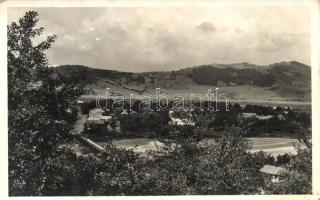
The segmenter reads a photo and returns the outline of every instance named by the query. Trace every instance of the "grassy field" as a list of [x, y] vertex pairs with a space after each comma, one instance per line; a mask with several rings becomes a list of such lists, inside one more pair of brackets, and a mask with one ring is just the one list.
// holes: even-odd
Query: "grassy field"
[[281, 155], [287, 153], [296, 154], [296, 147], [300, 146], [301, 148], [305, 148], [305, 145], [297, 140], [298, 139], [289, 138], [285, 138], [273, 137], [271, 138], [248, 138], [252, 147], [250, 151], [253, 152], [263, 151], [274, 156]]
[[[251, 147], [250, 152], [254, 152], [263, 151], [274, 156], [281, 155], [287, 153], [296, 154], [296, 149], [294, 148], [300, 146], [305, 149], [305, 145], [297, 140], [292, 138], [274, 137], [258, 137], [256, 138], [247, 138]], [[155, 139], [140, 138], [138, 139], [129, 139], [115, 140], [111, 143], [120, 148], [133, 149], [134, 151], [142, 153], [148, 150], [155, 150], [163, 145], [163, 144]], [[213, 143], [213, 139], [208, 141]], [[104, 144], [100, 143], [102, 145]]]

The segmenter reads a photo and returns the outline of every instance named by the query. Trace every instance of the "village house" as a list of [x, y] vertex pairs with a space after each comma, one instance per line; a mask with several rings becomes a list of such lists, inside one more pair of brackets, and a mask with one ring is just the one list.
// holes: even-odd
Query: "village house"
[[177, 126], [189, 125], [194, 126], [195, 124], [195, 123], [188, 119], [184, 119], [180, 118], [170, 117], [169, 124], [170, 125], [179, 125]]
[[282, 173], [286, 171], [284, 168], [276, 166], [270, 165], [265, 165], [260, 169], [261, 170], [259, 171], [263, 173], [270, 178], [271, 182], [275, 182], [276, 183], [280, 181], [281, 181]]
[[245, 118], [248, 118], [255, 117], [261, 120], [265, 120], [269, 119], [273, 117], [273, 115], [265, 115], [267, 116], [258, 115], [255, 113], [242, 113]]
[[110, 119], [111, 121], [112, 117], [113, 116], [107, 115], [108, 116], [103, 115], [104, 113], [104, 111], [103, 110], [98, 108], [94, 108], [89, 111], [89, 115], [87, 119], [87, 124], [105, 124], [107, 125]]

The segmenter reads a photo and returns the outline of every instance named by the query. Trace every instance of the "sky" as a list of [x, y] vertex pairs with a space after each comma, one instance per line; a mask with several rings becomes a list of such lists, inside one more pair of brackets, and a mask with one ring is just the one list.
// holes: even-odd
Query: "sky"
[[46, 52], [51, 65], [78, 64], [96, 68], [133, 72], [154, 71], [165, 71], [205, 64], [218, 63], [224, 64], [246, 62], [261, 65], [266, 65], [278, 62], [295, 60], [310, 65], [310, 26], [309, 11], [307, 7], [287, 6], [258, 6], [254, 7], [151, 7], [147, 8], [141, 7], [115, 7], [93, 8], [8, 8], [8, 22], [17, 21], [28, 10], [39, 11], [39, 26], [46, 28], [40, 39], [44, 38], [48, 35], [57, 34], [57, 39], [51, 49]]

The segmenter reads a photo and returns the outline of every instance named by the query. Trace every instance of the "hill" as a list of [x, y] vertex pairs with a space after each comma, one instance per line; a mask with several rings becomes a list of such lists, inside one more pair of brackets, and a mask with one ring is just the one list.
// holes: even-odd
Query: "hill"
[[290, 62], [282, 62], [264, 66], [255, 65], [248, 63], [224, 64], [213, 64], [190, 67], [175, 71], [135, 73], [127, 72], [121, 72], [112, 70], [96, 69], [78, 65], [63, 65], [52, 69], [57, 73], [68, 74], [72, 74], [76, 73], [81, 75], [84, 86], [93, 90], [96, 95], [105, 93], [106, 88], [111, 88], [114, 94], [127, 95], [131, 93], [144, 94], [154, 94], [156, 88], [161, 88], [162, 92], [168, 95], [197, 93], [205, 94], [210, 87], [213, 91], [217, 87], [232, 100], [256, 100], [279, 101], [310, 101], [311, 97], [311, 67], [295, 61]]

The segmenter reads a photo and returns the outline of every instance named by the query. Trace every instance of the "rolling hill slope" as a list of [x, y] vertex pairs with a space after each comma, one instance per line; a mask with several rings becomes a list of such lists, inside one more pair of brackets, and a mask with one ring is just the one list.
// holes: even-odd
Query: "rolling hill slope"
[[68, 74], [72, 74], [76, 73], [81, 75], [85, 87], [90, 88], [97, 94], [104, 94], [106, 89], [109, 88], [116, 94], [127, 95], [131, 93], [146, 94], [155, 94], [155, 88], [160, 88], [163, 93], [168, 95], [198, 93], [205, 94], [209, 88], [214, 89], [219, 86], [221, 92], [227, 95], [232, 99], [237, 100], [248, 100], [252, 99], [256, 100], [279, 101], [310, 101], [311, 97], [311, 67], [295, 61], [290, 62], [282, 62], [264, 66], [260, 66], [247, 63], [225, 64], [215, 64], [196, 66], [173, 71], [159, 72], [148, 72], [140, 73], [122, 72], [110, 70], [96, 69], [78, 65], [65, 65], [54, 68], [56, 73]]

